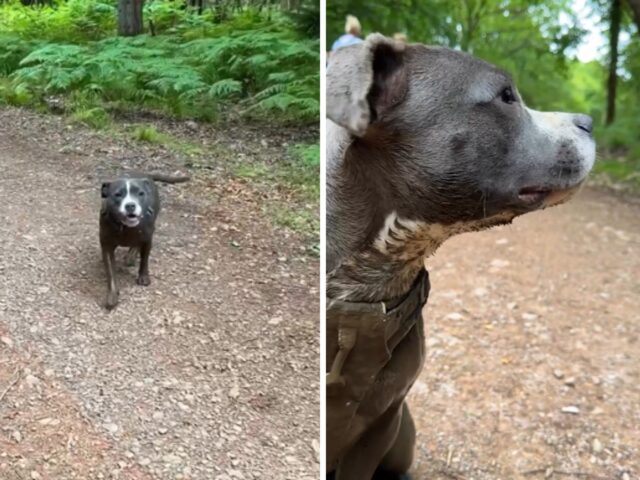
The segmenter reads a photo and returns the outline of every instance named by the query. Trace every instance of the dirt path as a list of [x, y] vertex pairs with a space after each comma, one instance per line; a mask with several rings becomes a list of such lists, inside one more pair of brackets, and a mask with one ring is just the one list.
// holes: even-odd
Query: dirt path
[[[80, 128], [66, 126], [62, 120], [7, 108], [0, 111], [0, 449], [0, 479], [161, 479], [226, 480], [255, 478], [310, 479], [318, 477], [318, 308], [317, 261], [308, 256], [300, 239], [285, 230], [275, 229], [256, 209], [256, 193], [245, 183], [239, 183], [219, 166], [196, 172], [192, 183], [162, 188], [163, 207], [151, 259], [151, 287], [135, 286], [133, 269], [120, 268], [121, 303], [110, 315], [101, 306], [106, 289], [97, 240], [99, 180], [125, 168], [171, 172], [182, 169], [185, 161], [167, 150], [109, 138]], [[268, 143], [239, 137], [215, 140], [238, 143], [248, 152]], [[278, 155], [275, 146], [267, 155]]]
[[629, 480], [640, 478], [640, 202], [587, 188], [572, 203], [517, 219], [515, 225], [477, 234], [468, 234], [451, 240], [428, 262], [433, 292], [426, 308], [428, 356], [423, 373], [411, 393], [410, 400], [419, 433], [415, 471], [417, 480], [576, 479]]

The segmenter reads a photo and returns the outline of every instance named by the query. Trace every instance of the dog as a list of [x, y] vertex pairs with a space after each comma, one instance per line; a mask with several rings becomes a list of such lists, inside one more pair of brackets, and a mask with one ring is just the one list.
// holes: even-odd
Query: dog
[[405, 398], [422, 367], [425, 353], [421, 310], [430, 289], [424, 261], [447, 239], [454, 235], [510, 223], [517, 216], [565, 202], [581, 187], [596, 158], [592, 118], [582, 114], [538, 112], [526, 107], [509, 74], [466, 53], [445, 48], [398, 42], [373, 33], [363, 43], [338, 50], [332, 56], [327, 69], [327, 245], [327, 393], [327, 470], [335, 480], [369, 480], [373, 478], [405, 478], [413, 459], [415, 429]]
[[148, 265], [156, 219], [160, 210], [160, 199], [156, 182], [173, 184], [189, 181], [189, 176], [170, 176], [159, 174], [141, 174], [133, 173], [115, 180], [101, 183], [102, 206], [100, 211], [99, 232], [102, 257], [106, 272], [108, 289], [105, 306], [109, 311], [118, 304], [119, 288], [115, 273], [115, 251], [118, 246], [129, 246], [128, 263], [132, 264], [138, 251], [140, 260], [137, 284], [146, 286], [150, 284]]

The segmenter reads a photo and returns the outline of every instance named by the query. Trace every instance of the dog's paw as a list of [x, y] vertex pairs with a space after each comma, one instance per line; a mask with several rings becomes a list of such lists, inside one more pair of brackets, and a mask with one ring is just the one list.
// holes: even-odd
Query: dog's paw
[[105, 306], [107, 310], [112, 310], [117, 305], [119, 297], [119, 293], [116, 291], [112, 291], [107, 294], [107, 295], [105, 303]]
[[149, 275], [139, 275], [136, 281], [138, 285], [147, 286], [151, 283]]

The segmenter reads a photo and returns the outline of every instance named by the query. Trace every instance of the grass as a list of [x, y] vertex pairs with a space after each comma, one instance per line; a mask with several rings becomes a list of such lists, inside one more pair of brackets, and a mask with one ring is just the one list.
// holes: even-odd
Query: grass
[[241, 178], [272, 182], [284, 185], [301, 196], [306, 202], [318, 203], [320, 194], [319, 177], [320, 153], [318, 144], [300, 145], [292, 147], [285, 158], [271, 164], [257, 162], [237, 164], [234, 169], [234, 174]]
[[319, 167], [320, 163], [320, 150], [318, 144], [300, 144], [290, 148], [286, 158], [270, 164], [262, 162], [244, 162], [235, 166], [233, 173], [238, 177], [250, 180], [254, 183], [260, 183], [268, 185], [276, 184], [283, 186], [301, 200], [304, 205], [292, 206], [284, 201], [265, 208], [265, 212], [273, 221], [275, 225], [300, 233], [313, 240], [314, 244], [310, 248], [310, 252], [319, 252], [317, 241], [319, 230], [319, 218], [317, 213], [320, 197]]
[[80, 108], [71, 114], [70, 119], [73, 123], [78, 123], [99, 130], [108, 129], [112, 124], [112, 119], [107, 111], [100, 107], [96, 107], [92, 108]]

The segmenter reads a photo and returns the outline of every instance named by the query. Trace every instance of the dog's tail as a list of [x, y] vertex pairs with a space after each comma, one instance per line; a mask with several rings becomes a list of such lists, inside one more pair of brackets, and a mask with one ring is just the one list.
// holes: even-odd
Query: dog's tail
[[192, 178], [189, 176], [175, 176], [153, 173], [148, 175], [153, 181], [171, 184], [181, 183], [189, 181]]

